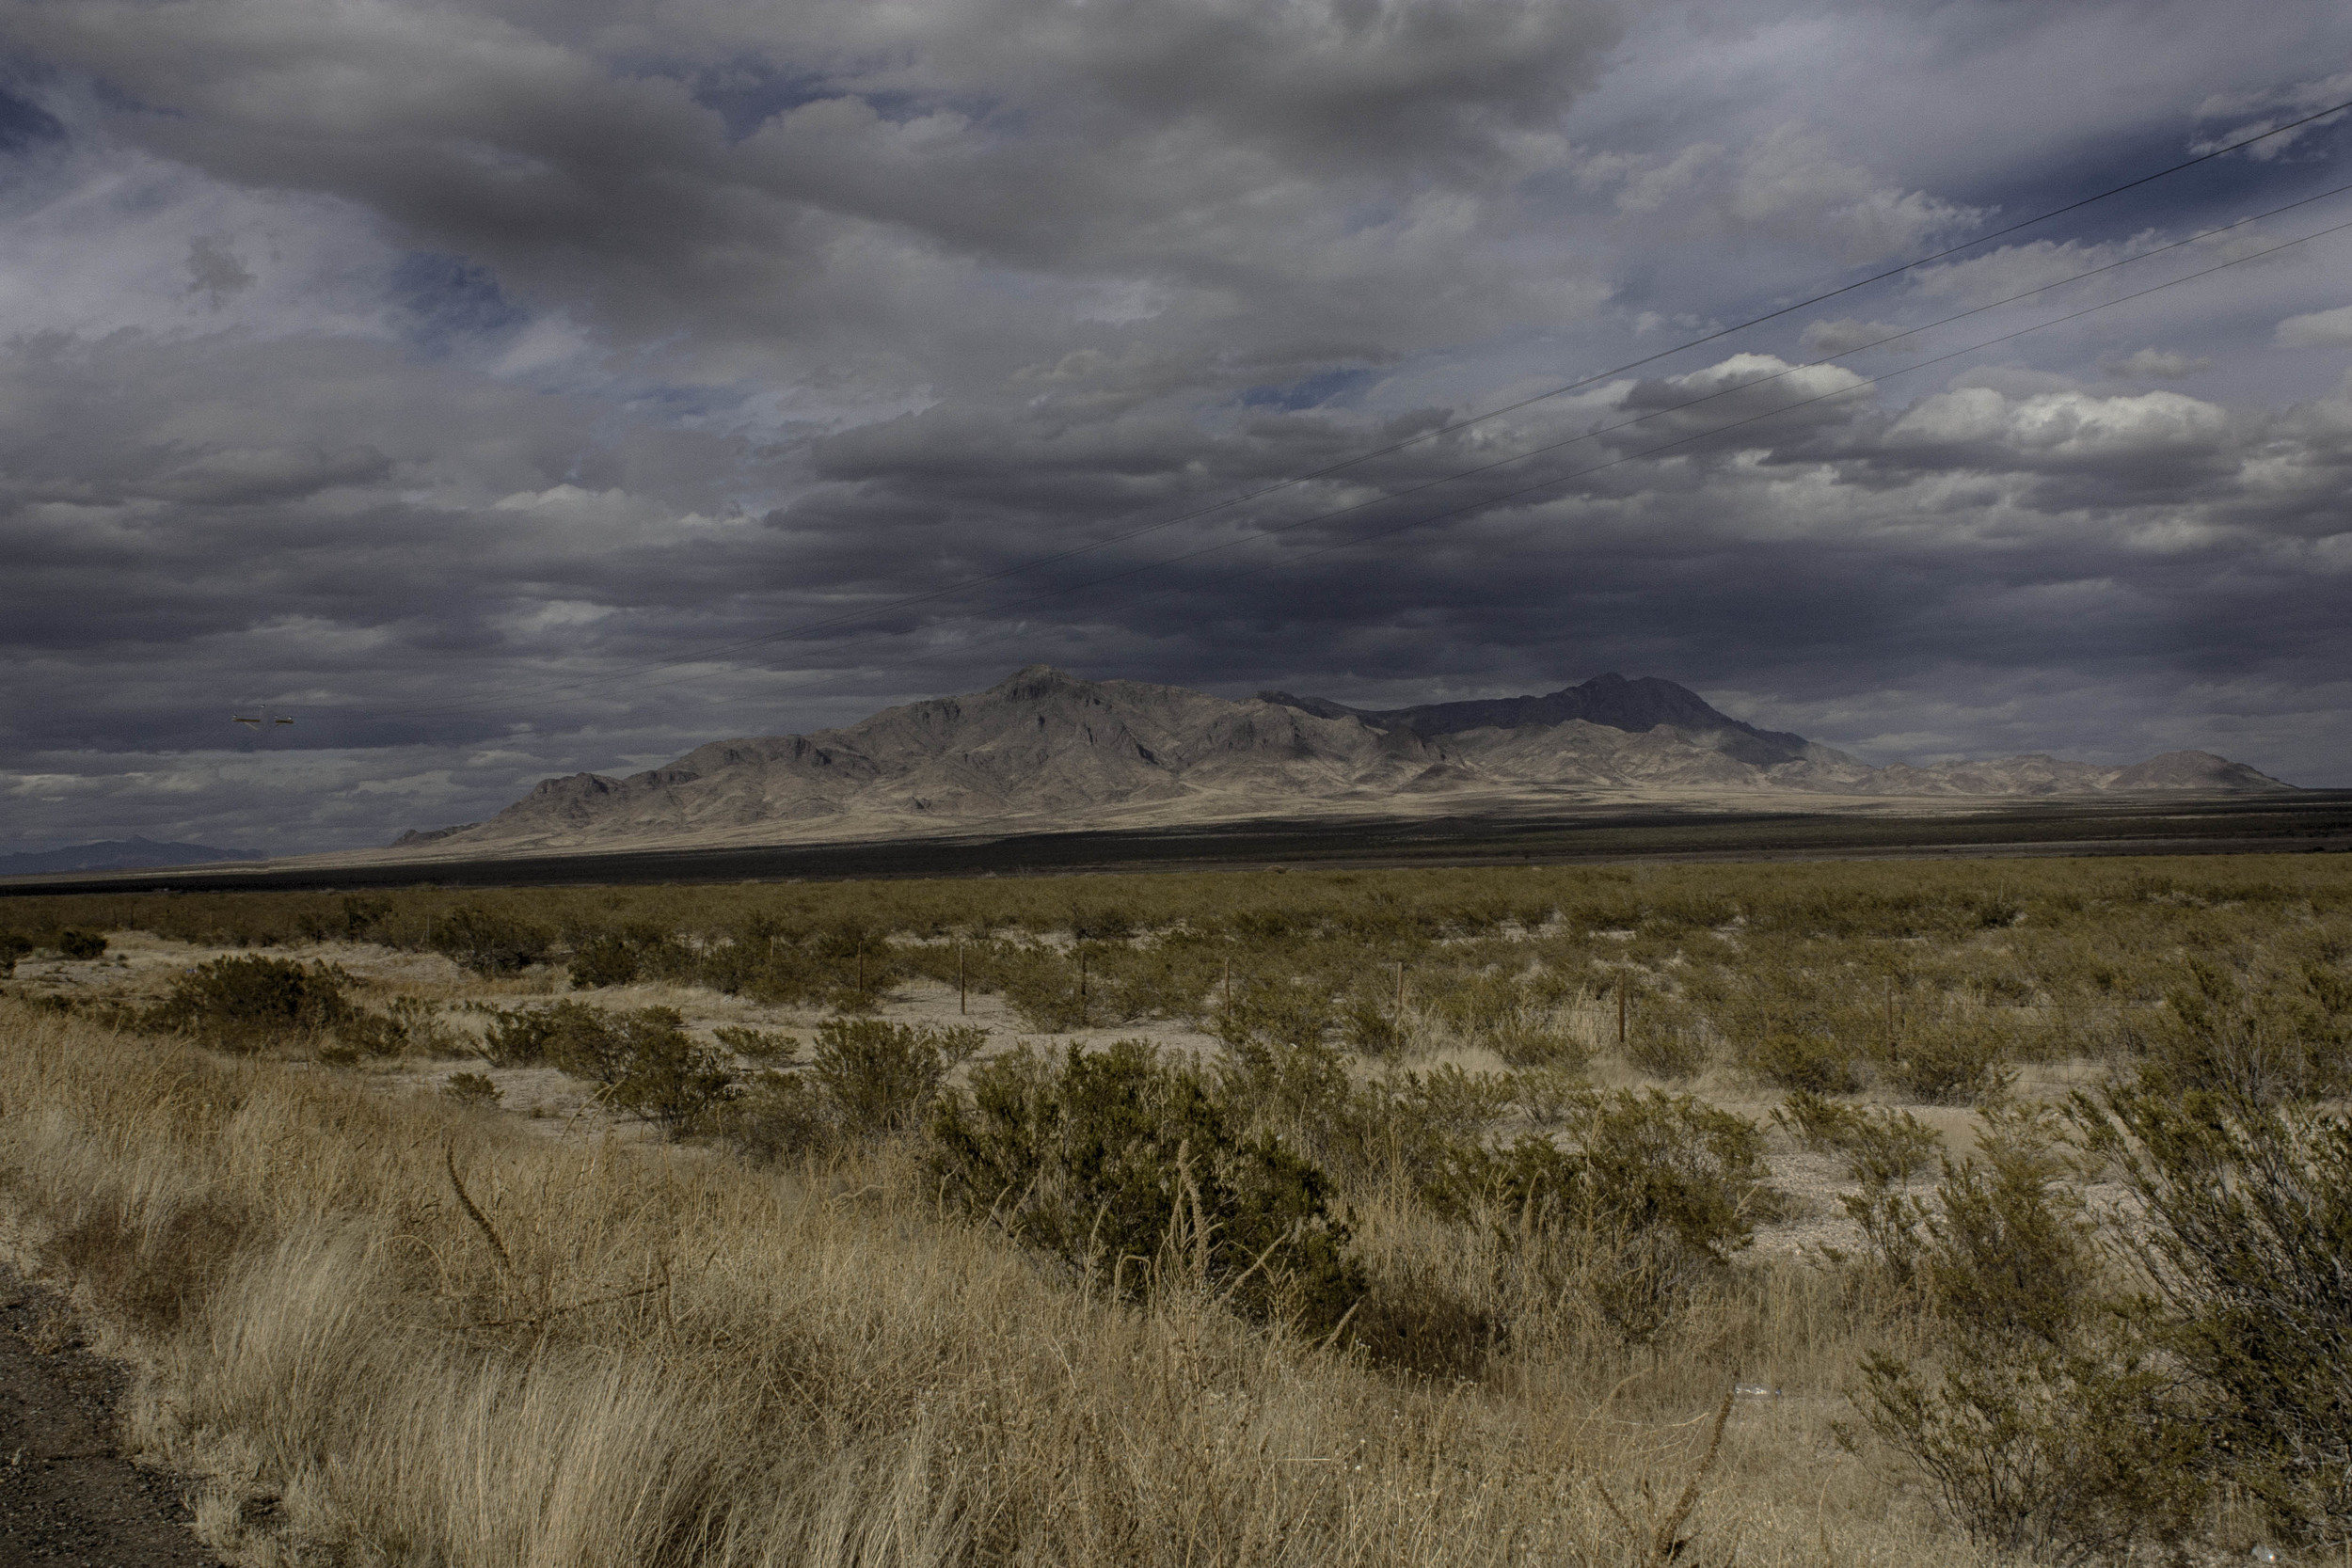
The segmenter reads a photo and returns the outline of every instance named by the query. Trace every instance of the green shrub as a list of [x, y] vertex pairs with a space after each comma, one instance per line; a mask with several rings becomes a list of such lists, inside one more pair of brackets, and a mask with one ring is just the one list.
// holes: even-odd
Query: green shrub
[[626, 1012], [611, 1012], [580, 1004], [556, 1004], [548, 1013], [562, 1022], [546, 1038], [545, 1061], [567, 1075], [590, 1081], [611, 1089], [627, 1078], [641, 1052], [649, 1049], [659, 1054], [670, 1053], [674, 1041], [684, 1038], [681, 1015], [670, 1007], [650, 1007]]
[[1694, 1077], [1707, 1068], [1713, 1054], [1704, 1030], [1697, 1025], [1645, 1021], [1640, 1028], [1630, 1028], [1624, 1055], [1629, 1064], [1651, 1075], [1673, 1083]]
[[1232, 1044], [1216, 1070], [1216, 1096], [1240, 1124], [1250, 1131], [1285, 1138], [1311, 1152], [1323, 1149], [1347, 1106], [1351, 1089], [1344, 1055], [1317, 1033], [1311, 1037], [1286, 1038], [1277, 1034], [1248, 1034]]
[[60, 932], [57, 942], [57, 949], [64, 958], [74, 960], [89, 960], [103, 956], [107, 949], [107, 939], [103, 933], [68, 929]]
[[1675, 1318], [1698, 1284], [1748, 1243], [1758, 1221], [1777, 1212], [1756, 1125], [1682, 1096], [1584, 1091], [1569, 1096], [1559, 1110], [1567, 1146], [1546, 1136], [1525, 1135], [1503, 1149], [1456, 1143], [1449, 1164], [1425, 1189], [1438, 1212], [1467, 1217], [1484, 1212], [1496, 1223], [1507, 1264], [1535, 1281], [1520, 1290], [1545, 1299], [1578, 1293], [1630, 1345], [1649, 1341]]
[[898, 1025], [869, 1020], [834, 1019], [818, 1025], [808, 1075], [829, 1115], [845, 1137], [869, 1137], [908, 1131], [920, 1123], [946, 1075], [984, 1046], [988, 1031], [976, 1027], [944, 1028]]
[[1324, 1046], [1335, 1020], [1331, 992], [1310, 978], [1306, 984], [1252, 977], [1234, 986], [1230, 998], [1221, 995], [1207, 1021], [1212, 1033], [1237, 1051]]
[[176, 978], [167, 999], [144, 1017], [149, 1026], [188, 1034], [222, 1049], [250, 1051], [290, 1037], [335, 1030], [347, 1023], [354, 1011], [343, 991], [343, 976], [332, 968], [256, 957], [219, 958], [193, 968]]
[[2352, 1086], [2352, 978], [2325, 962], [2306, 963], [2296, 972], [2243, 976], [2213, 959], [2194, 957], [2188, 964], [2186, 981], [2165, 992], [2169, 1023], [2158, 1029], [2149, 1044], [2158, 1068], [2178, 1082], [2225, 1090], [2241, 1101], [2261, 1103], [2342, 1093]]
[[487, 1043], [488, 1055], [501, 1065], [525, 1065], [544, 1061], [569, 1075], [598, 1084], [605, 1104], [659, 1124], [671, 1137], [707, 1126], [734, 1093], [737, 1079], [723, 1051], [696, 1042], [686, 1031], [676, 1010], [659, 1006], [616, 1013], [567, 1000], [545, 1007], [507, 1013], [493, 1022]]
[[1482, 1200], [1531, 1228], [1571, 1228], [1632, 1236], [1658, 1229], [1712, 1263], [1748, 1245], [1757, 1223], [1778, 1212], [1780, 1199], [1769, 1185], [1760, 1131], [1754, 1122], [1684, 1096], [1621, 1090], [1607, 1094], [1589, 1090], [1571, 1097], [1561, 1117], [1567, 1144], [1527, 1134], [1502, 1150], [1468, 1148], [1438, 1195], [1441, 1206], [1458, 1212]]
[[1790, 1094], [1772, 1117], [1802, 1147], [1818, 1153], [1834, 1153], [1846, 1157], [1850, 1178], [1867, 1185], [1876, 1182], [1904, 1183], [1933, 1169], [1942, 1137], [1909, 1112], [1861, 1107], [1798, 1090]]
[[1765, 1034], [1749, 1054], [1747, 1067], [1766, 1082], [1781, 1089], [1821, 1094], [1851, 1094], [1864, 1086], [1852, 1051], [1833, 1038], [1815, 1033], [1791, 1030], [1774, 1030]]
[[391, 918], [395, 911], [394, 901], [387, 898], [346, 894], [340, 900], [337, 923], [342, 936], [354, 941], [363, 940], [376, 935]]
[[640, 968], [639, 945], [621, 936], [602, 933], [579, 943], [569, 963], [570, 985], [575, 990], [632, 983], [638, 978]]
[[739, 1055], [770, 1068], [796, 1065], [801, 1043], [791, 1036], [777, 1031], [764, 1031], [739, 1026], [718, 1026], [712, 1031], [719, 1043]]
[[1867, 1427], [1923, 1473], [1947, 1515], [1983, 1546], [2040, 1561], [2071, 1564], [2125, 1554], [2139, 1538], [2171, 1539], [2191, 1527], [2204, 1503], [2200, 1470], [2207, 1445], [2205, 1421], [2184, 1401], [2181, 1380], [2136, 1314], [2105, 1289], [2092, 1232], [2041, 1116], [2014, 1110], [1995, 1117], [1976, 1158], [1946, 1167], [1934, 1205], [1912, 1204], [1898, 1267], [1916, 1277], [1931, 1314], [1932, 1367], [1881, 1354], [1867, 1357], [1853, 1400]]
[[485, 907], [462, 904], [433, 922], [431, 948], [485, 977], [517, 972], [539, 960], [548, 949], [551, 936], [540, 927]]
[[1965, 1104], [1995, 1100], [2008, 1092], [2016, 1075], [2009, 1064], [2017, 1052], [2010, 1033], [1982, 1020], [1953, 1019], [1935, 1026], [1916, 1028], [1899, 1037], [1880, 1069], [1890, 1086], [1918, 1101], [1939, 1104]]
[[744, 1158], [771, 1162], [832, 1148], [837, 1144], [836, 1127], [811, 1077], [804, 1072], [756, 1070], [739, 1082], [739, 1092], [718, 1114], [716, 1126], [730, 1148]]
[[1592, 1050], [1560, 1021], [1538, 1007], [1523, 1006], [1507, 1012], [1490, 1022], [1480, 1038], [1507, 1064], [1516, 1068], [1548, 1068], [1579, 1072], [1589, 1064]]
[[1391, 1004], [1385, 1006], [1376, 1001], [1357, 997], [1343, 1007], [1339, 1020], [1340, 1033], [1348, 1049], [1365, 1056], [1388, 1056], [1401, 1052], [1409, 1037], [1403, 1021]]
[[[1343, 1082], [1312, 1085], [1291, 1101], [1295, 1107], [1286, 1118], [1267, 1118], [1258, 1125], [1283, 1134], [1296, 1148], [1342, 1178], [1361, 1184], [1394, 1179], [1418, 1191], [1451, 1166], [1464, 1145], [1478, 1145], [1524, 1090], [1524, 1075], [1471, 1074], [1450, 1063], [1426, 1072], [1394, 1071], [1351, 1088]], [[1263, 1088], [1230, 1077], [1220, 1094], [1234, 1117], [1248, 1124]]]
[[2260, 1076], [2249, 1072], [2199, 1082], [2157, 1067], [2131, 1082], [2074, 1102], [2074, 1117], [2097, 1151], [2111, 1160], [2146, 1219], [2126, 1243], [2147, 1289], [2166, 1312], [2169, 1346], [2203, 1394], [2217, 1479], [2257, 1499], [2287, 1538], [2336, 1542], [2352, 1535], [2352, 1126], [2341, 1115], [2293, 1102], [2265, 1102]]
[[559, 1055], [569, 1060], [582, 1060], [605, 1050], [610, 1029], [607, 1012], [583, 1003], [565, 1000], [544, 1006], [520, 1008], [495, 1014], [485, 1032], [484, 1053], [493, 1064], [503, 1067], [530, 1067], [555, 1061]]
[[1027, 1029], [1045, 1034], [1066, 1033], [1086, 1026], [1088, 1009], [1079, 994], [1077, 966], [1047, 947], [1036, 946], [1008, 950], [995, 964], [997, 984], [1006, 1003]]
[[466, 1071], [450, 1074], [443, 1084], [441, 1092], [449, 1099], [462, 1105], [484, 1109], [494, 1108], [502, 1099], [502, 1091], [495, 1082], [485, 1074]]
[[1559, 1069], [1525, 1069], [1509, 1075], [1512, 1101], [1540, 1129], [1557, 1128], [1575, 1114], [1583, 1097], [1592, 1087], [1581, 1074]]
[[2193, 1526], [2204, 1497], [2196, 1479], [2201, 1444], [2192, 1424], [2170, 1410], [2175, 1377], [2142, 1347], [2085, 1339], [2074, 1349], [2035, 1342], [2009, 1346], [1978, 1335], [1947, 1346], [1940, 1369], [1929, 1370], [1881, 1354], [1867, 1358], [1859, 1391], [1866, 1424], [1919, 1469], [1944, 1514], [1985, 1548], [2039, 1562], [2068, 1565], [2122, 1558], [2141, 1539], [2175, 1539]]
[[999, 1057], [974, 1072], [969, 1095], [944, 1098], [930, 1125], [930, 1160], [934, 1171], [971, 1213], [989, 1216], [1016, 1239], [1072, 1263], [1104, 1288], [1135, 1296], [1183, 1279], [1254, 1316], [1285, 1318], [1315, 1332], [1336, 1326], [1362, 1291], [1360, 1274], [1346, 1259], [1347, 1227], [1332, 1211], [1328, 1179], [1270, 1136], [1244, 1133], [1221, 1108], [1207, 1080], [1191, 1066], [1165, 1064], [1147, 1043], [1126, 1039], [1092, 1054], [1072, 1047], [1058, 1062], [1025, 1048]]
[[458, 1053], [457, 1035], [437, 1019], [432, 1005], [413, 996], [393, 998], [383, 1014], [354, 1008], [335, 1026], [340, 1042], [356, 1056], [389, 1058], [410, 1053], [443, 1055]]
[[0, 978], [12, 975], [16, 963], [34, 950], [32, 942], [21, 933], [14, 931], [0, 931]]
[[671, 1138], [706, 1126], [737, 1093], [737, 1078], [723, 1053], [695, 1041], [678, 1026], [678, 1015], [667, 1008], [647, 1008], [624, 1021], [619, 1031], [626, 1042], [627, 1054], [622, 1073], [610, 1084], [609, 1104], [659, 1125]]

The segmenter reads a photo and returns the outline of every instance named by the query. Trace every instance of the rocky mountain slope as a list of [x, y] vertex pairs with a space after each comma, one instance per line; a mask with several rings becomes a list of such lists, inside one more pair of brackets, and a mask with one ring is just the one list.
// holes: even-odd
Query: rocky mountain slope
[[841, 730], [713, 742], [663, 767], [619, 779], [587, 772], [544, 782], [492, 820], [406, 836], [395, 846], [435, 849], [604, 847], [624, 844], [771, 842], [998, 826], [1022, 829], [1220, 820], [1306, 812], [1418, 813], [1442, 801], [1486, 809], [1601, 799], [1734, 799], [1783, 792], [1880, 798], [2050, 796], [2149, 791], [2234, 793], [2293, 787], [2208, 752], [2179, 751], [2124, 769], [2030, 756], [1924, 768], [1873, 768], [1834, 749], [1731, 720], [1674, 682], [1608, 675], [1544, 696], [1377, 711], [1274, 692], [1238, 703], [1175, 687], [1123, 681], [1089, 682], [1035, 665], [986, 691], [893, 707]]

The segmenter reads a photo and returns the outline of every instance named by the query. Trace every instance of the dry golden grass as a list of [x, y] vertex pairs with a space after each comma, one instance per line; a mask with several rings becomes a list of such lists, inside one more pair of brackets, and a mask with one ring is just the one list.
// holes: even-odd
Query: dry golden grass
[[[693, 1564], [1649, 1563], [1685, 1498], [1683, 1563], [1947, 1565], [1975, 1558], [1873, 1465], [1838, 1452], [1829, 1432], [1859, 1335], [1883, 1335], [1830, 1276], [1779, 1262], [1717, 1283], [1668, 1340], [1625, 1350], [1594, 1325], [1498, 1297], [1470, 1304], [1525, 1323], [1475, 1383], [1415, 1379], [1238, 1321], [1197, 1295], [1168, 1291], [1148, 1309], [1111, 1304], [983, 1230], [944, 1218], [906, 1159], [888, 1150], [799, 1173], [758, 1172], [707, 1152], [580, 1133], [557, 1140], [431, 1098], [372, 1099], [334, 1073], [125, 1036], [0, 1002], [0, 1172], [20, 1247], [75, 1288], [113, 1343], [143, 1368], [132, 1435], [153, 1459], [208, 1475], [204, 1528], [248, 1560], [517, 1565]], [[1405, 1212], [1363, 1216], [1373, 1267], [1459, 1278], [1496, 1275], [1474, 1236], [1418, 1225]], [[1732, 1379], [1781, 1392], [1732, 1402], [1715, 1462], [1692, 1488]]]

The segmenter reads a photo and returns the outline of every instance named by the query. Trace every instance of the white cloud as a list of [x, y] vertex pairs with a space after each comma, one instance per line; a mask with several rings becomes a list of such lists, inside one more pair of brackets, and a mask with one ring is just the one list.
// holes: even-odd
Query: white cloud
[[[2193, 152], [2206, 153], [2285, 125], [2332, 104], [2352, 102], [2352, 71], [2322, 79], [2307, 81], [2283, 87], [2212, 94], [2195, 110], [2198, 119], [2228, 119], [2241, 122], [2191, 144]], [[2342, 119], [2344, 111], [2341, 111], [2245, 149], [2246, 155], [2263, 163], [2284, 156], [2297, 141]]]
[[2183, 379], [2212, 368], [2214, 361], [2210, 356], [2193, 356], [2176, 352], [2144, 347], [2127, 356], [2112, 356], [2101, 360], [2101, 369], [2110, 375], [2121, 379], [2150, 381]]
[[2281, 320], [2274, 329], [2273, 343], [2282, 348], [2336, 346], [2352, 343], [2352, 305], [2296, 315]]
[[1998, 449], [2017, 460], [2031, 463], [2110, 460], [2214, 451], [2227, 439], [2231, 421], [2226, 408], [2166, 390], [2125, 397], [2102, 398], [2077, 392], [2049, 392], [2014, 400], [1991, 388], [1972, 387], [1929, 396], [1905, 412], [1886, 432], [1885, 442], [1894, 449], [1920, 446]]
[[1805, 325], [1799, 341], [1807, 352], [1823, 356], [1840, 356], [1873, 345], [1897, 350], [1909, 346], [1902, 326], [1880, 321], [1864, 321], [1848, 317], [1832, 320], [1816, 320]]

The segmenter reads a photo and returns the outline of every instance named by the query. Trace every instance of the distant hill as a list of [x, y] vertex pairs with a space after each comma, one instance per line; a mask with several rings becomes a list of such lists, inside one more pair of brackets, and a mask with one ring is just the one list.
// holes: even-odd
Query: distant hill
[[1648, 799], [1724, 805], [1768, 793], [1875, 798], [2012, 798], [2151, 792], [2221, 794], [2290, 790], [2292, 786], [2209, 752], [2179, 751], [2127, 768], [2029, 756], [1915, 768], [1874, 768], [1835, 749], [1731, 719], [1671, 680], [1607, 675], [1546, 695], [1376, 711], [1276, 692], [1238, 703], [1175, 687], [1123, 681], [1089, 682], [1039, 664], [982, 692], [895, 706], [844, 729], [712, 742], [658, 768], [620, 778], [591, 773], [547, 780], [487, 822], [405, 835], [397, 847], [436, 853], [465, 849], [771, 843], [972, 830], [1171, 825], [1327, 811], [1374, 816]]
[[1260, 692], [1260, 699], [1330, 717], [1350, 715], [1382, 727], [1403, 727], [1425, 736], [1453, 735], [1482, 728], [1516, 729], [1578, 721], [1631, 733], [1645, 733], [1666, 724], [1691, 735], [1714, 735], [1725, 737], [1715, 749], [1758, 766], [1806, 758], [1821, 750], [1795, 734], [1766, 731], [1724, 715], [1692, 691], [1666, 679], [1607, 673], [1546, 695], [1463, 701], [1382, 710], [1349, 707], [1319, 698], [1299, 698], [1279, 691]]
[[87, 871], [138, 869], [265, 859], [259, 851], [227, 849], [187, 843], [160, 843], [135, 836], [127, 840], [100, 842], [45, 851], [0, 854], [0, 877]]

